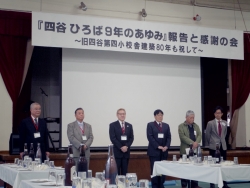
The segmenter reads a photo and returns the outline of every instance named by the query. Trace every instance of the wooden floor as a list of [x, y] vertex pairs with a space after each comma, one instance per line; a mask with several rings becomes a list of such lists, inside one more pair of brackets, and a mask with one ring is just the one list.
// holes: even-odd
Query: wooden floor
[[[138, 179], [150, 179], [150, 165], [148, 157], [146, 153], [147, 152], [131, 152], [131, 156], [129, 162], [128, 172], [133, 172], [137, 174]], [[105, 169], [105, 165], [107, 160], [107, 152], [100, 152], [96, 153], [92, 152], [91, 154], [90, 161], [90, 168], [92, 171], [94, 177], [96, 172], [101, 172]], [[227, 159], [229, 160], [233, 160], [233, 157], [238, 157], [239, 163], [242, 164], [250, 164], [250, 150], [231, 150], [227, 152]], [[67, 155], [66, 153], [51, 153], [50, 160], [54, 161], [56, 166], [64, 166], [64, 163], [66, 159]], [[7, 151], [3, 152], [0, 152], [0, 161], [2, 161], [8, 163], [13, 163], [14, 159], [20, 157], [17, 155], [9, 155]], [[178, 159], [179, 157], [179, 151], [169, 151], [168, 160], [172, 160], [172, 156], [176, 154]], [[203, 156], [207, 156], [209, 152], [207, 151], [203, 151]], [[177, 179], [172, 177], [167, 177], [167, 180], [173, 179]]]

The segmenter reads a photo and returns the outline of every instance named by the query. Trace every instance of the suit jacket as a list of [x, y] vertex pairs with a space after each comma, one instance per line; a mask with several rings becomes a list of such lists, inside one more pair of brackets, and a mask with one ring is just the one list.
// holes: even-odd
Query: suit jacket
[[221, 137], [219, 136], [218, 131], [218, 126], [215, 119], [210, 121], [209, 121], [207, 125], [205, 137], [205, 146], [207, 146], [210, 148], [208, 149], [216, 150], [216, 143], [222, 144], [222, 146], [223, 150], [227, 150], [226, 142], [225, 138], [227, 134], [227, 122], [223, 120], [222, 119], [221, 124], [222, 128]]
[[[133, 130], [132, 125], [126, 122], [125, 123], [125, 132], [126, 133], [122, 134], [122, 131], [121, 126], [119, 121], [114, 121], [116, 122], [111, 123], [109, 129], [109, 134], [111, 142], [114, 144], [114, 152], [115, 158], [129, 158], [130, 156], [130, 148], [133, 142], [134, 138]], [[128, 148], [126, 153], [122, 152], [120, 148], [123, 146], [127, 146]], [[126, 135], [127, 136], [127, 140], [121, 140], [121, 135]]]
[[[178, 131], [180, 139], [181, 144], [180, 147], [180, 154], [183, 155], [181, 154], [186, 154], [186, 150], [185, 149], [190, 147], [190, 143], [193, 143], [194, 141], [190, 139], [190, 135], [189, 131], [188, 124], [187, 125], [185, 121], [184, 123], [180, 124], [178, 128]], [[199, 126], [195, 123], [193, 123], [194, 132], [195, 130], [196, 132], [195, 138], [196, 136], [196, 138], [195, 142], [200, 143], [202, 138], [202, 136]]]
[[[168, 153], [168, 149], [167, 151], [162, 153], [162, 152], [159, 148], [158, 150], [158, 146], [163, 146], [163, 147], [167, 146], [168, 148], [169, 149], [171, 141], [171, 135], [170, 128], [168, 124], [162, 122], [162, 132], [156, 127], [158, 126], [155, 120], [154, 122], [152, 122], [148, 123], [147, 128], [147, 138], [149, 142], [148, 145], [147, 155], [150, 156], [159, 156], [163, 153], [163, 157], [167, 157]], [[158, 133], [162, 133], [164, 134], [164, 138], [158, 138]]]
[[19, 127], [19, 132], [20, 140], [19, 144], [20, 148], [20, 152], [23, 152], [24, 150], [24, 143], [27, 143], [28, 149], [28, 153], [30, 148], [30, 143], [33, 143], [35, 153], [37, 149], [37, 143], [40, 143], [40, 146], [42, 154], [42, 160], [43, 162], [46, 158], [46, 153], [44, 152], [48, 152], [49, 148], [48, 139], [48, 134], [47, 125], [44, 119], [38, 118], [38, 130], [37, 132], [40, 132], [40, 137], [38, 138], [34, 138], [34, 133], [36, 133], [36, 131], [33, 121], [31, 117], [22, 120], [22, 121]]
[[90, 157], [90, 147], [92, 143], [94, 138], [91, 125], [85, 122], [83, 122], [84, 124], [84, 134], [87, 138], [87, 140], [83, 140], [82, 137], [82, 133], [81, 129], [78, 124], [77, 121], [75, 121], [69, 124], [68, 123], [67, 134], [69, 141], [73, 146], [73, 157], [79, 157], [80, 155], [80, 149], [79, 151], [80, 144], [84, 144], [88, 147], [87, 148], [85, 151], [85, 156], [88, 160]]

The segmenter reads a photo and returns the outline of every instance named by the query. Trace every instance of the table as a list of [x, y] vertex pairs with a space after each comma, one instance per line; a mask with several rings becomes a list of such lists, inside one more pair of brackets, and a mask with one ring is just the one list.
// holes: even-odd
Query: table
[[[45, 186], [43, 186], [38, 183], [33, 183], [29, 180], [22, 180], [18, 188], [45, 188]], [[59, 186], [59, 188], [70, 188], [73, 186]], [[46, 188], [55, 188], [55, 186], [46, 186]]]
[[40, 171], [19, 171], [14, 168], [10, 168], [7, 164], [0, 164], [0, 179], [1, 179], [5, 182], [12, 186], [14, 188], [18, 188], [22, 180], [37, 179], [48, 179], [49, 169], [44, 170]]
[[184, 179], [188, 179], [210, 183], [218, 184], [218, 187], [221, 188], [223, 187], [223, 180], [225, 181], [240, 180], [250, 180], [250, 166], [246, 166], [236, 165], [230, 166], [212, 167], [209, 165], [202, 165], [200, 166], [192, 164], [182, 164], [177, 162], [165, 161], [154, 162], [153, 176], [156, 176], [162, 174], [166, 175], [180, 178]]

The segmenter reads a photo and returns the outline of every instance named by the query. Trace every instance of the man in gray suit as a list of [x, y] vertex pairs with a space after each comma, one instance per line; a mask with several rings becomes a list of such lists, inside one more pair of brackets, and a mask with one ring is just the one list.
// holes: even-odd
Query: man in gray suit
[[[206, 129], [205, 140], [205, 146], [208, 146], [209, 148], [209, 154], [214, 157], [216, 149], [216, 143], [218, 143], [220, 147], [221, 158], [222, 156], [225, 161], [227, 156], [226, 150], [227, 150], [226, 140], [225, 140], [227, 133], [227, 121], [221, 119], [222, 115], [223, 115], [223, 111], [222, 107], [218, 106], [217, 106], [214, 111], [214, 113], [215, 119], [208, 122]], [[224, 184], [223, 188], [229, 188], [226, 182], [224, 180]], [[210, 188], [214, 188], [215, 186], [214, 184], [210, 184]]]
[[72, 122], [73, 123], [68, 124], [67, 134], [69, 141], [73, 146], [73, 156], [76, 163], [76, 169], [77, 167], [77, 166], [80, 154], [80, 144], [84, 144], [85, 152], [85, 156], [88, 162], [88, 167], [89, 169], [90, 151], [90, 147], [92, 143], [94, 138], [92, 133], [92, 129], [91, 125], [83, 121], [84, 117], [84, 110], [81, 108], [77, 108], [75, 111], [75, 113], [76, 121]]

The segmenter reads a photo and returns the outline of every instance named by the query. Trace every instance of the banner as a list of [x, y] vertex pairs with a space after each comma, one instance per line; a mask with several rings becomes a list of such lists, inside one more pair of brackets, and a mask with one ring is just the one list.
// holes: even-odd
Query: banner
[[121, 19], [114, 19], [101, 17], [68, 15], [36, 12], [32, 12], [32, 45], [37, 46], [43, 46], [69, 48], [116, 51], [129, 52], [163, 54], [174, 55], [191, 56], [210, 57], [230, 59], [244, 59], [243, 42], [243, 31], [209, 28], [193, 26], [179, 25], [142, 21], [137, 21]]

